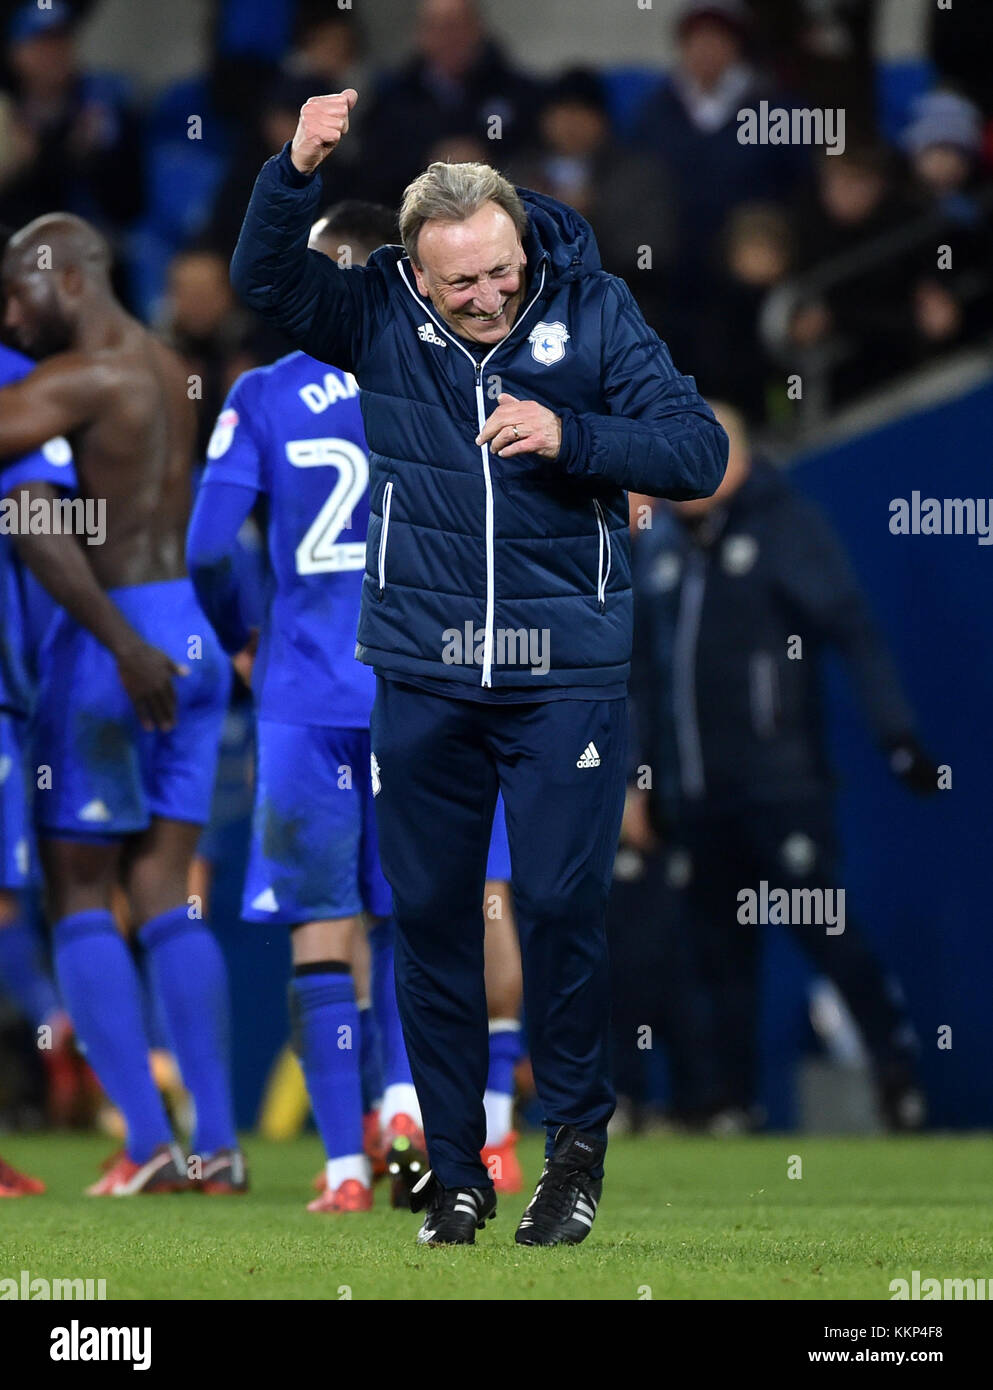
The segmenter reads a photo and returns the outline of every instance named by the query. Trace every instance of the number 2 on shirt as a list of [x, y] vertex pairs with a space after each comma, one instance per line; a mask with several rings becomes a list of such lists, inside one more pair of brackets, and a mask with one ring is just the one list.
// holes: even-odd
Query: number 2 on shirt
[[303, 468], [329, 466], [339, 469], [337, 481], [302, 538], [296, 550], [296, 570], [298, 575], [361, 570], [365, 563], [365, 542], [339, 542], [338, 538], [342, 530], [350, 527], [353, 510], [367, 490], [369, 477], [368, 456], [355, 443], [342, 437], [287, 441], [286, 456], [291, 465]]

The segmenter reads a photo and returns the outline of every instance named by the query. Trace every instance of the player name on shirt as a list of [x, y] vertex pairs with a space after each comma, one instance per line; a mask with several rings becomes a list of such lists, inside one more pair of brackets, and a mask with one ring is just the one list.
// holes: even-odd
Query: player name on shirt
[[315, 413], [321, 413], [329, 408], [330, 404], [356, 396], [360, 388], [354, 376], [346, 372], [328, 372], [323, 379], [323, 384], [309, 382], [300, 388], [298, 393], [302, 401]]

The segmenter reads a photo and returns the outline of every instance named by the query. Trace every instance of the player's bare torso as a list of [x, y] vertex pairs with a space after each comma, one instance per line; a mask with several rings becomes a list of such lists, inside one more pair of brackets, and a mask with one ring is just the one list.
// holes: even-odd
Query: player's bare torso
[[185, 575], [184, 542], [190, 504], [190, 475], [195, 435], [195, 409], [188, 395], [187, 377], [179, 357], [134, 321], [128, 320], [114, 343], [87, 354], [68, 352], [50, 358], [43, 369], [67, 379], [83, 374], [93, 394], [93, 408], [86, 422], [70, 433], [80, 491], [84, 497], [106, 500], [106, 540], [102, 546], [87, 547], [87, 557], [101, 586], [106, 589], [172, 579]]

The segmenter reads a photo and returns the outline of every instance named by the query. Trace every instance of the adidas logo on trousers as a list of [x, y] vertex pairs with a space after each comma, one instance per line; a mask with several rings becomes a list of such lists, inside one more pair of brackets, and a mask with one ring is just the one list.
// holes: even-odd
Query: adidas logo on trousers
[[600, 766], [600, 757], [594, 743], [590, 741], [575, 765], [579, 768], [588, 768]]

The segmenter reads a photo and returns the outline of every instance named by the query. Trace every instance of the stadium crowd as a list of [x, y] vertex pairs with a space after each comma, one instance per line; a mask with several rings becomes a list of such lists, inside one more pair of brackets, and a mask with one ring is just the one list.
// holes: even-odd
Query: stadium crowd
[[[675, 28], [677, 62], [671, 71], [528, 73], [525, 53], [497, 42], [487, 28], [485, 10], [465, 0], [425, 0], [418, 6], [410, 54], [386, 70], [368, 48], [358, 11], [310, 0], [264, 6], [215, 4], [210, 67], [136, 107], [126, 74], [85, 71], [76, 56], [75, 26], [93, 0], [55, 0], [51, 8], [17, 4], [7, 22], [0, 79], [0, 221], [15, 227], [58, 205], [92, 219], [114, 242], [125, 302], [172, 337], [205, 378], [203, 418], [243, 367], [275, 359], [283, 347], [232, 302], [226, 270], [256, 172], [292, 136], [299, 108], [310, 94], [353, 86], [362, 91], [348, 151], [322, 174], [326, 203], [357, 197], [395, 207], [408, 180], [433, 159], [492, 161], [515, 181], [569, 202], [592, 221], [606, 269], [627, 277], [646, 316], [709, 392], [733, 403], [753, 425], [786, 420], [791, 407], [781, 383], [789, 370], [826, 372], [834, 402], [853, 398], [900, 371], [988, 335], [992, 326], [993, 98], [972, 54], [982, 31], [932, 24], [932, 86], [896, 113], [879, 111], [880, 79], [871, 53], [875, 5], [784, 6], [773, 0], [715, 0], [682, 6]], [[772, 108], [830, 104], [846, 113], [845, 150], [831, 155], [805, 146], [738, 143], [737, 111], [766, 99]], [[937, 268], [935, 246], [952, 245], [953, 265]]]

